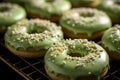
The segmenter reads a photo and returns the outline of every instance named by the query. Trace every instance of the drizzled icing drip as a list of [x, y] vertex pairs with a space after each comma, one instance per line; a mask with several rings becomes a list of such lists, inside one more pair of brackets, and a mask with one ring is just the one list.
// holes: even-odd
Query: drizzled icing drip
[[[107, 29], [107, 28], [111, 27], [111, 22], [108, 16], [103, 12], [96, 9], [88, 8], [75, 8], [77, 9], [73, 9], [66, 14], [61, 18], [60, 23], [62, 26], [63, 27], [64, 27], [69, 30], [75, 33], [75, 34], [80, 33], [87, 33], [88, 35], [89, 36], [90, 36], [95, 32]], [[103, 20], [105, 21], [102, 21]]]

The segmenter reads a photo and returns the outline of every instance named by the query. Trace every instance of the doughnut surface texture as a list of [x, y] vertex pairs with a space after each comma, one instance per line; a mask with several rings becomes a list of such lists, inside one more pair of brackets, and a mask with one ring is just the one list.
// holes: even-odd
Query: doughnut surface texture
[[60, 74], [65, 75], [71, 78], [69, 79], [71, 80], [75, 80], [80, 76], [85, 76], [94, 75], [98, 78], [97, 79], [101, 76], [99, 76], [103, 70], [106, 66], [109, 66], [109, 58], [106, 52], [102, 47], [95, 43], [90, 41], [90, 42], [85, 39], [76, 39], [72, 40], [67, 40], [57, 44], [50, 48], [47, 52], [44, 59], [45, 63], [46, 68], [47, 66], [48, 71], [55, 74], [55, 75], [59, 75]]
[[25, 7], [29, 14], [30, 13], [37, 14], [43, 16], [41, 17], [50, 18], [52, 14], [53, 16], [54, 14], [57, 15], [62, 15], [63, 13], [71, 8], [71, 5], [69, 1], [65, 0], [31, 0], [30, 3], [25, 5]]
[[96, 7], [101, 10], [102, 10], [108, 14], [112, 20], [113, 23], [120, 23], [120, 14], [119, 16], [120, 12], [120, 1], [118, 0], [103, 0], [103, 2], [99, 5]]
[[104, 47], [107, 47], [110, 51], [114, 51], [119, 53], [120, 55], [120, 25], [114, 25], [116, 26], [112, 27], [105, 32], [102, 38], [102, 42], [104, 45]]
[[72, 32], [76, 35], [80, 33], [86, 33], [89, 37], [93, 37], [92, 36], [93, 33], [107, 29], [111, 27], [111, 21], [107, 15], [103, 12], [96, 9], [88, 8], [75, 8], [77, 9], [73, 9], [63, 16], [60, 21], [61, 26], [66, 29]]
[[25, 18], [26, 17], [26, 13], [24, 9], [20, 6], [16, 4], [8, 3], [0, 3], [0, 26], [3, 26], [10, 25], [16, 22]]
[[31, 48], [35, 48], [36, 51], [39, 51], [41, 49], [47, 49], [51, 46], [53, 45], [51, 44], [61, 41], [63, 39], [63, 35], [60, 27], [59, 27], [55, 24], [50, 22], [50, 21], [35, 19], [31, 20], [27, 20], [22, 22], [20, 22], [9, 27], [5, 35], [5, 44], [10, 44], [13, 48], [17, 49], [19, 48], [23, 48], [24, 50], [28, 50], [26, 49], [33, 47]]

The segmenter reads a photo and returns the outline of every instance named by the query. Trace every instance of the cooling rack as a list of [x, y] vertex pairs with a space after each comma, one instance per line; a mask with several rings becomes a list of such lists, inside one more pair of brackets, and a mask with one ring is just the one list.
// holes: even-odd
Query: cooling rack
[[[6, 64], [20, 75], [26, 80], [50, 80], [50, 79], [45, 72], [44, 68], [44, 64], [43, 57], [41, 58], [31, 59], [27, 59], [19, 57], [16, 56], [9, 52], [4, 46], [4, 42], [3, 38], [4, 37], [0, 38], [0, 53], [1, 51], [0, 56], [0, 60], [1, 60]], [[120, 80], [120, 63], [118, 62], [116, 62], [112, 60], [110, 60], [110, 69], [107, 74], [103, 79], [104, 80]]]

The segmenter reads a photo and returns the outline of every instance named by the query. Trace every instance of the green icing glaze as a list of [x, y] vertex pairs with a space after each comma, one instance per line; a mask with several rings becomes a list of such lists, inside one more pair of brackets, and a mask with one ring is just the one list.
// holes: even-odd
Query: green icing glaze
[[105, 32], [102, 38], [102, 42], [106, 48], [107, 47], [110, 51], [115, 51], [119, 53], [120, 53], [120, 25], [115, 25], [117, 26], [112, 27]]
[[31, 13], [37, 14], [47, 18], [48, 18], [52, 17], [50, 16], [54, 14], [61, 15], [66, 11], [70, 9], [71, 7], [71, 5], [69, 1], [65, 0], [31, 0], [31, 2], [30, 3], [25, 5], [26, 10]]
[[24, 19], [26, 17], [26, 13], [24, 9], [20, 6], [16, 4], [6, 3], [0, 3], [0, 26], [3, 26], [10, 25], [17, 22], [18, 21]]
[[115, 18], [120, 19], [120, 15], [117, 14], [120, 14], [120, 1], [118, 0], [103, 0], [103, 2], [99, 5], [96, 7], [101, 10], [102, 10], [108, 14], [111, 18]]
[[[54, 73], [57, 74], [62, 74], [70, 77], [71, 80], [76, 80], [78, 76], [84, 76], [95, 75], [97, 79], [98, 78], [99, 78], [102, 71], [106, 66], [109, 66], [109, 58], [106, 52], [102, 47], [97, 44], [93, 42], [88, 41], [85, 39], [76, 39], [72, 40], [67, 40], [57, 44], [51, 47], [47, 52], [44, 59], [45, 63], [45, 67], [46, 65], [49, 71]], [[74, 54], [76, 53], [81, 56], [75, 57], [77, 56], [72, 56], [69, 54]]]
[[47, 49], [51, 46], [53, 45], [51, 44], [61, 41], [63, 39], [63, 35], [60, 27], [59, 27], [55, 24], [48, 21], [36, 19], [34, 20], [29, 20], [29, 21], [27, 20], [23, 22], [20, 22], [9, 27], [5, 35], [5, 44], [9, 44], [13, 46], [13, 47], [17, 49], [17, 48], [21, 48], [21, 47], [25, 49], [33, 47], [37, 50], [43, 49]]
[[92, 33], [106, 29], [110, 27], [111, 27], [111, 20], [109, 18], [104, 12], [96, 10], [97, 9], [85, 8], [76, 8], [78, 9], [74, 9], [70, 11], [61, 18], [60, 23], [62, 26], [63, 27], [64, 27], [69, 30], [73, 31], [75, 34], [80, 33], [87, 33], [89, 37], [90, 36], [92, 35]]

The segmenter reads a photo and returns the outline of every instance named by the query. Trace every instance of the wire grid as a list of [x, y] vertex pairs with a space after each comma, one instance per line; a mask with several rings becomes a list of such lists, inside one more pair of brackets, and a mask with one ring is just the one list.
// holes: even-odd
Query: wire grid
[[[18, 57], [9, 52], [4, 46], [2, 39], [0, 39], [0, 51], [4, 54], [0, 54], [0, 59], [14, 70], [23, 77], [27, 80], [50, 80], [50, 79], [47, 75], [44, 69], [44, 65], [43, 56], [42, 58], [32, 59], [27, 59]], [[120, 63], [118, 62], [117, 62], [110, 60], [110, 69], [107, 74], [103, 79], [104, 80], [120, 80]]]

